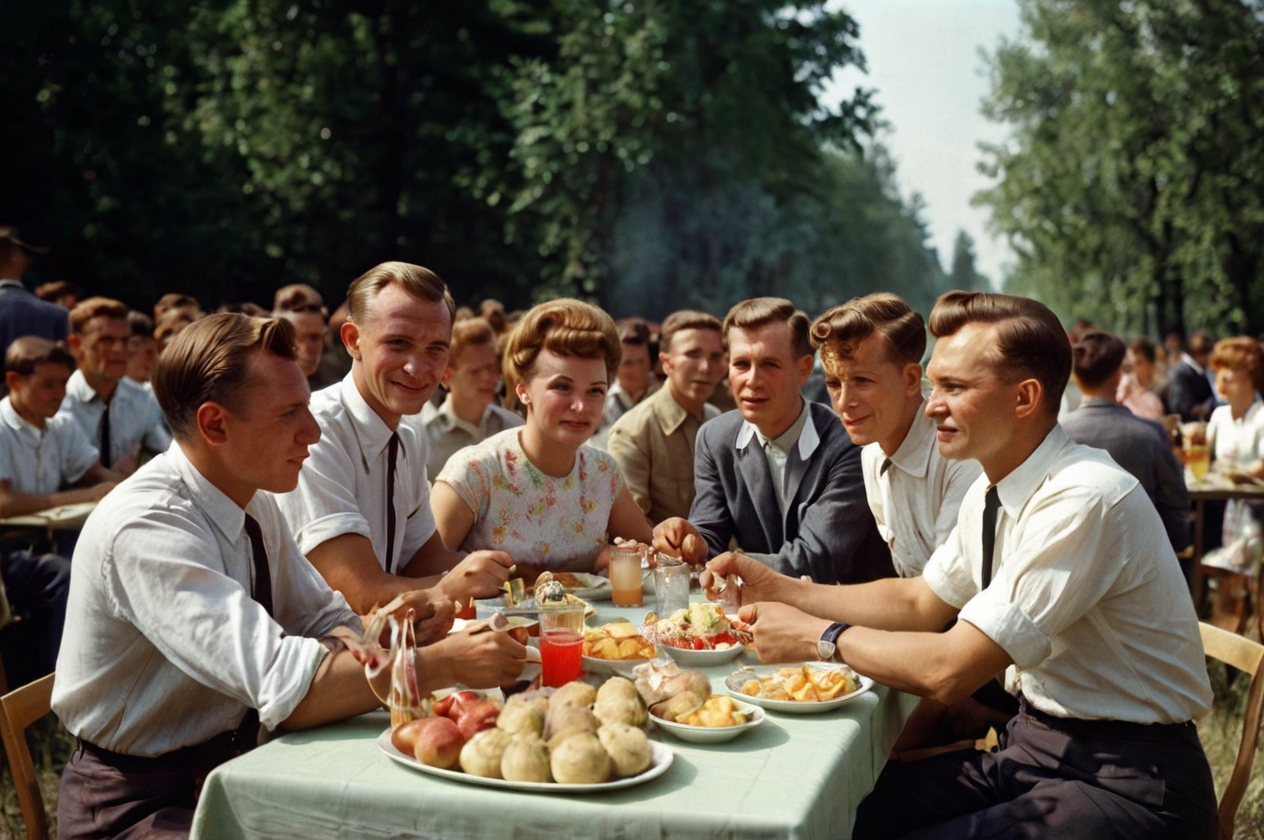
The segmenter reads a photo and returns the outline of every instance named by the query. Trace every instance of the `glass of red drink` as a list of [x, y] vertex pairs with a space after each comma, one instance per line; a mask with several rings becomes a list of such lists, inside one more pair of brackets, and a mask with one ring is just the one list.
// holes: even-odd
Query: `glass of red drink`
[[543, 686], [559, 687], [579, 677], [582, 672], [582, 631], [584, 619], [584, 605], [567, 605], [539, 610], [540, 632], [539, 637]]

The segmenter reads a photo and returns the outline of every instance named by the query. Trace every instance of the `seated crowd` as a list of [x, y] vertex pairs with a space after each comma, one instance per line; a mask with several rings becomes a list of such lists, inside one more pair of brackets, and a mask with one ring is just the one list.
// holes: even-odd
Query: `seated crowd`
[[[1172, 341], [1166, 365], [1156, 346], [1084, 327], [1069, 335], [1045, 306], [1024, 298], [958, 291], [942, 296], [927, 320], [892, 294], [874, 294], [832, 307], [814, 321], [780, 297], [739, 301], [723, 319], [698, 311], [622, 321], [581, 300], [555, 300], [509, 315], [495, 301], [461, 311], [436, 273], [411, 263], [383, 262], [353, 281], [333, 316], [311, 286], [280, 288], [270, 309], [242, 303], [209, 315], [188, 295], [165, 295], [149, 314], [75, 289], [70, 311], [30, 295], [19, 282], [32, 253], [10, 227], [0, 231], [0, 324], [8, 337], [0, 430], [0, 517], [83, 501], [99, 502], [73, 546], [5, 544], [0, 567], [18, 622], [0, 634], [11, 683], [57, 670], [52, 707], [79, 743], [62, 777], [58, 836], [185, 837], [205, 774], [256, 742], [259, 728], [298, 730], [353, 716], [379, 705], [364, 675], [363, 616], [394, 600], [413, 616], [419, 645], [411, 650], [421, 688], [510, 686], [525, 669], [527, 649], [506, 633], [449, 633], [456, 608], [497, 593], [510, 577], [551, 570], [602, 571], [615, 539], [634, 541], [699, 564], [709, 598], [734, 585], [764, 661], [842, 660], [879, 682], [923, 697], [895, 748], [904, 751], [1002, 727], [1002, 751], [891, 764], [860, 810], [855, 836], [978, 836], [1023, 826], [1137, 837], [1211, 837], [1216, 829], [1210, 773], [1192, 722], [1211, 702], [1193, 606], [1176, 555], [1190, 543], [1184, 474], [1157, 416], [1206, 419], [1213, 456], [1264, 476], [1264, 357], [1254, 339]], [[820, 356], [830, 403], [801, 396]], [[926, 370], [927, 325], [936, 342]]]

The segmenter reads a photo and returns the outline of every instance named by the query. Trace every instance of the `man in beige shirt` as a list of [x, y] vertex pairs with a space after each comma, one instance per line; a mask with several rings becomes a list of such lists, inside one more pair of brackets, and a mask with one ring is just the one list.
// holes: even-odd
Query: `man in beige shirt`
[[695, 492], [693, 471], [695, 438], [701, 424], [721, 413], [707, 401], [728, 369], [721, 322], [708, 313], [685, 310], [671, 314], [661, 326], [660, 359], [668, 384], [621, 416], [609, 432], [608, 449], [617, 461], [635, 501], [653, 525], [670, 517], [687, 518]]

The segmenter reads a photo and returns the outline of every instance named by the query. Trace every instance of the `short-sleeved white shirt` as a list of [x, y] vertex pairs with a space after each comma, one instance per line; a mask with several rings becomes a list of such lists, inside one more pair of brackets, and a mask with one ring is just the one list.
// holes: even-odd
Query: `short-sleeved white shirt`
[[1196, 617], [1189, 592], [1161, 520], [1141, 485], [1102, 451], [1073, 443], [1058, 425], [1025, 461], [997, 484], [1000, 502], [992, 584], [982, 592], [982, 522], [988, 479], [983, 474], [969, 490], [960, 510], [958, 527], [925, 566], [924, 580], [943, 601], [960, 609], [959, 619], [975, 626], [1005, 650], [1014, 663], [1006, 672], [1006, 689], [1022, 693], [1035, 708], [1058, 717], [1156, 723], [1184, 723], [1206, 712], [1212, 699]]
[[944, 543], [956, 525], [962, 499], [982, 470], [976, 460], [947, 460], [939, 454], [936, 436], [936, 424], [920, 409], [904, 440], [890, 458], [891, 464], [884, 473], [882, 467], [887, 457], [877, 442], [866, 444], [861, 451], [862, 470], [867, 500], [880, 534], [889, 547], [896, 572], [902, 577], [918, 576], [937, 547]]
[[50, 494], [78, 481], [98, 459], [97, 450], [88, 440], [73, 419], [60, 413], [46, 421], [44, 429], [40, 430], [23, 419], [13, 407], [8, 396], [0, 400], [0, 479], [10, 481], [14, 492], [25, 494]]
[[396, 525], [392, 568], [386, 568], [387, 546], [387, 484], [391, 430], [362, 397], [350, 373], [343, 380], [313, 394], [309, 406], [321, 429], [321, 440], [310, 448], [295, 491], [277, 496], [278, 505], [304, 555], [333, 538], [347, 534], [358, 534], [370, 539], [376, 557], [386, 571], [396, 575], [436, 530], [429, 503], [429, 484], [426, 473], [427, 444], [413, 424], [400, 423], [397, 429], [400, 441], [394, 483]]
[[[109, 405], [110, 429], [110, 463], [102, 463], [108, 468], [112, 463], [142, 447], [150, 452], [163, 452], [170, 446], [172, 439], [160, 407], [152, 393], [125, 377], [118, 382]], [[67, 382], [67, 391], [59, 413], [72, 416], [95, 448], [100, 442], [100, 429], [105, 403], [85, 380], [82, 371], [76, 370]]]
[[1229, 405], [1223, 405], [1216, 408], [1209, 419], [1207, 430], [1207, 441], [1215, 460], [1235, 464], [1248, 464], [1264, 458], [1264, 403], [1258, 398], [1252, 402], [1241, 419], [1234, 419]]
[[[248, 708], [258, 709], [261, 722], [270, 729], [287, 719], [305, 695], [327, 650], [317, 639], [340, 625], [360, 629], [359, 619], [298, 551], [270, 495], [257, 492], [244, 511], [198, 471], [176, 443], [108, 494], [87, 520], [74, 552], [66, 625], [57, 663], [51, 706], [72, 734], [103, 748], [130, 755], [153, 756], [198, 743], [236, 727]], [[244, 529], [246, 511], [259, 522], [268, 556], [275, 620], [251, 595], [255, 570], [250, 541]]]
[[489, 404], [485, 409], [482, 417], [477, 425], [467, 422], [456, 415], [449, 396], [439, 407], [428, 401], [419, 414], [403, 418], [400, 422], [413, 425], [427, 438], [428, 449], [427, 473], [432, 479], [437, 477], [452, 455], [464, 447], [473, 445], [508, 428], [515, 428], [524, 425], [523, 417], [496, 404]]

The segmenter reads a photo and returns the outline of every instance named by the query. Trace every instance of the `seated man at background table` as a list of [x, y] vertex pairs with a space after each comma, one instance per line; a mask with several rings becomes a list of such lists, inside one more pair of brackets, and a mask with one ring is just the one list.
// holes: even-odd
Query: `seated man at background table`
[[728, 550], [734, 538], [739, 548], [779, 572], [797, 577], [807, 575], [820, 583], [861, 582], [893, 574], [890, 552], [877, 530], [865, 499], [860, 454], [828, 406], [803, 400], [799, 392], [811, 372], [814, 356], [809, 337], [810, 320], [787, 299], [757, 298], [738, 303], [728, 312], [723, 325], [729, 348], [729, 375], [739, 408], [705, 424], [698, 433], [695, 455], [695, 496], [688, 520], [673, 517], [658, 524], [654, 531], [655, 548], [694, 563]]
[[[33, 335], [16, 338], [5, 353], [5, 382], [10, 394], [0, 401], [0, 518], [24, 515], [63, 505], [98, 501], [123, 477], [101, 467], [95, 449], [71, 418], [57, 415], [74, 363], [64, 344]], [[53, 671], [64, 624], [71, 561], [56, 554], [44, 535], [21, 533], [0, 542], [0, 575], [12, 609], [23, 619], [6, 628], [0, 638], [8, 683], [15, 688]]]
[[142, 450], [152, 453], [162, 452], [171, 444], [171, 437], [164, 423], [160, 409], [152, 394], [126, 377], [128, 362], [128, 343], [132, 333], [126, 305], [108, 298], [94, 297], [83, 301], [71, 311], [69, 346], [78, 366], [68, 383], [61, 410], [73, 418], [97, 447], [102, 464], [126, 476], [134, 472], [140, 461]]
[[453, 603], [498, 594], [514, 562], [504, 551], [476, 551], [467, 556], [446, 549], [432, 519], [426, 470], [426, 439], [413, 424], [401, 423], [402, 416], [417, 414], [436, 389], [447, 364], [455, 305], [443, 281], [426, 267], [390, 261], [371, 269], [352, 283], [348, 291], [350, 316], [342, 328], [342, 338], [353, 359], [352, 371], [342, 381], [314, 394], [310, 405], [323, 434], [293, 491], [277, 500], [301, 550], [334, 589], [341, 592], [360, 615], [403, 594], [412, 601], [434, 603], [439, 619], [424, 632], [441, 636], [453, 614]]
[[[270, 494], [293, 489], [309, 448], [321, 434], [308, 408], [309, 389], [294, 359], [293, 330], [287, 322], [223, 313], [204, 318], [182, 331], [159, 360], [152, 381], [177, 443], [110, 495], [88, 520], [76, 551], [69, 606], [76, 618], [63, 641], [52, 698], [53, 709], [79, 743], [64, 771], [57, 809], [60, 837], [187, 836], [201, 782], [216, 765], [254, 745], [259, 723], [270, 729], [303, 729], [361, 714], [380, 705], [361, 667], [339, 638], [361, 632], [359, 619], [300, 555]], [[456, 675], [428, 649], [414, 650], [422, 692], [454, 683]], [[469, 684], [489, 687], [513, 681], [522, 666], [501, 673], [468, 669], [461, 676]], [[521, 649], [506, 633], [487, 633]]]
[[1137, 478], [1157, 509], [1174, 550], [1180, 552], [1191, 544], [1189, 520], [1190, 504], [1184, 478], [1184, 467], [1176, 460], [1166, 431], [1159, 423], [1136, 416], [1116, 400], [1127, 348], [1119, 338], [1101, 331], [1090, 331], [1074, 344], [1072, 375], [1084, 395], [1080, 407], [1062, 420], [1062, 426], [1073, 441], [1107, 451], [1115, 462]]
[[1209, 767], [1192, 720], [1208, 709], [1211, 697], [1196, 616], [1159, 516], [1136, 480], [1099, 451], [1073, 443], [1055, 422], [1060, 395], [1069, 377], [1071, 352], [1066, 333], [1052, 312], [1036, 301], [1002, 295], [952, 292], [941, 297], [929, 319], [937, 341], [928, 371], [934, 386], [926, 411], [936, 422], [940, 453], [951, 459], [977, 458], [985, 474], [968, 490], [953, 534], [928, 562], [921, 577], [830, 588], [774, 574], [749, 558], [727, 554], [710, 562], [703, 582], [716, 597], [716, 577], [740, 576], [741, 617], [753, 624], [756, 648], [765, 662], [839, 658], [881, 683], [952, 706], [1004, 669], [1007, 689], [1021, 702], [998, 753], [954, 752], [905, 764], [890, 763], [858, 811], [855, 838], [1002, 836], [1216, 837], [1216, 803]]
[[694, 475], [694, 452], [699, 426], [720, 415], [720, 410], [707, 402], [727, 370], [721, 321], [707, 313], [683, 309], [668, 316], [661, 327], [659, 357], [666, 379], [666, 385], [618, 418], [610, 430], [606, 447], [616, 460], [633, 498], [652, 525], [672, 517], [687, 517], [695, 494]]

